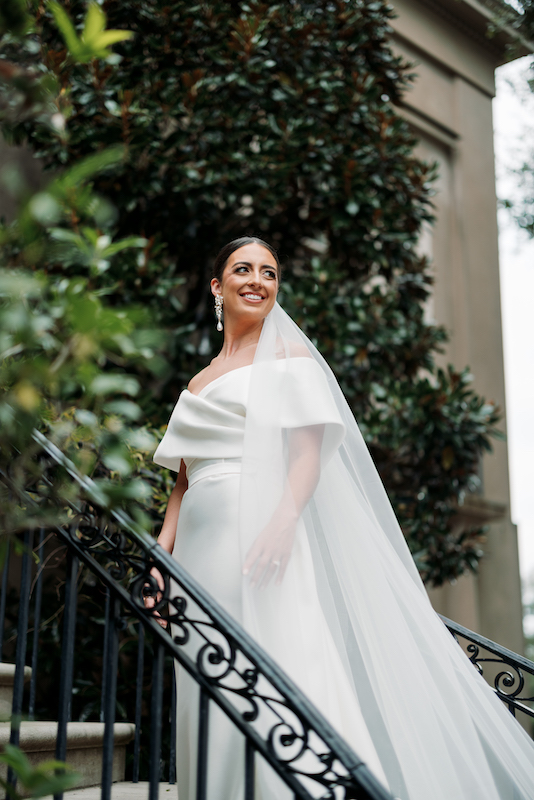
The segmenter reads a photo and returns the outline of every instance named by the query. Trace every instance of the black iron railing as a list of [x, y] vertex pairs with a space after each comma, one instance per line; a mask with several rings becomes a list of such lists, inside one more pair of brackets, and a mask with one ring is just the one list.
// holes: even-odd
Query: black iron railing
[[[311, 800], [315, 797], [372, 800], [392, 800], [369, 770], [295, 685], [229, 615], [147, 533], [139, 528], [124, 512], [106, 510], [96, 483], [79, 473], [75, 465], [41, 434], [35, 431], [34, 439], [40, 446], [43, 461], [38, 479], [41, 486], [52, 486], [56, 470], [62, 470], [84, 489], [84, 505], [70, 505], [70, 524], [54, 527], [54, 534], [66, 545], [68, 554], [65, 584], [57, 748], [56, 757], [65, 760], [75, 661], [74, 647], [77, 582], [80, 562], [108, 588], [103, 665], [102, 716], [105, 724], [101, 800], [110, 799], [112, 778], [113, 734], [116, 704], [119, 631], [133, 615], [139, 621], [140, 645], [137, 659], [142, 673], [144, 635], [148, 633], [154, 642], [149, 765], [149, 800], [157, 800], [160, 779], [162, 702], [164, 657], [167, 652], [195, 679], [200, 688], [199, 711], [197, 800], [207, 800], [209, 722], [211, 703], [216, 703], [245, 737], [245, 750], [243, 762], [245, 800], [254, 800], [255, 772], [258, 754], [278, 774], [298, 799]], [[21, 593], [27, 608], [17, 639], [16, 672], [19, 678], [14, 694], [13, 713], [17, 718], [22, 714], [23, 680], [29, 612], [29, 572], [22, 572]], [[0, 479], [29, 509], [37, 504], [35, 486], [20, 491], [7, 473], [0, 472]], [[134, 780], [139, 770], [139, 729], [134, 743], [137, 749]], [[157, 600], [153, 609], [145, 609], [145, 598], [149, 595]], [[27, 553], [31, 550], [33, 533], [29, 532], [24, 541]], [[153, 573], [154, 567], [164, 579], [162, 591]], [[18, 743], [17, 725], [12, 726], [12, 743]], [[171, 737], [171, 771], [175, 744]], [[140, 717], [140, 703], [136, 709], [136, 726]], [[37, 680], [37, 664], [31, 680]]]
[[517, 711], [529, 717], [534, 719], [534, 708], [530, 704], [534, 703], [534, 662], [462, 626], [447, 618], [442, 616], [442, 620], [464, 650], [475, 667], [493, 687], [498, 697], [506, 704], [513, 715], [517, 717]]
[[[356, 755], [283, 672], [179, 565], [123, 512], [105, 509], [97, 485], [79, 472], [53, 444], [36, 431], [35, 438], [41, 449], [40, 486], [51, 488], [59, 469], [84, 489], [83, 505], [70, 504], [70, 521], [52, 531], [66, 547], [67, 557], [65, 576], [61, 665], [56, 756], [63, 761], [67, 754], [67, 723], [70, 719], [73, 682], [76, 666], [75, 642], [77, 611], [77, 592], [81, 563], [106, 587], [100, 716], [104, 729], [101, 799], [110, 799], [117, 697], [118, 650], [121, 633], [136, 620], [137, 650], [132, 781], [139, 781], [140, 772], [143, 678], [148, 639], [152, 646], [152, 665], [148, 770], [149, 800], [156, 800], [161, 776], [162, 722], [171, 730], [166, 759], [170, 784], [176, 780], [176, 692], [173, 684], [170, 719], [163, 714], [163, 697], [165, 658], [179, 662], [200, 686], [197, 800], [207, 799], [209, 719], [212, 702], [217, 704], [245, 737], [245, 750], [242, 767], [245, 781], [245, 800], [253, 800], [257, 756], [262, 757], [288, 785], [296, 798], [358, 798], [376, 800], [391, 799]], [[41, 622], [42, 570], [38, 570], [31, 590], [33, 551], [42, 552], [45, 530], [27, 531], [22, 538], [23, 546], [15, 657], [16, 667], [13, 700], [13, 721], [23, 716], [24, 666], [28, 658], [32, 667], [26, 716], [35, 717], [39, 661], [39, 631]], [[518, 710], [532, 717], [534, 663], [442, 617], [471, 660], [514, 714]], [[21, 492], [7, 473], [0, 473], [0, 479], [28, 508], [37, 505], [38, 491], [31, 485]], [[2, 657], [9, 567], [9, 552], [3, 567], [0, 595], [0, 661]], [[34, 624], [31, 654], [27, 654], [27, 632], [30, 621]], [[157, 599], [154, 610], [144, 608], [147, 594]], [[156, 568], [164, 579], [162, 593], [152, 572]], [[11, 742], [18, 743], [18, 724], [12, 724]], [[156, 619], [157, 612], [167, 624], [165, 629]]]

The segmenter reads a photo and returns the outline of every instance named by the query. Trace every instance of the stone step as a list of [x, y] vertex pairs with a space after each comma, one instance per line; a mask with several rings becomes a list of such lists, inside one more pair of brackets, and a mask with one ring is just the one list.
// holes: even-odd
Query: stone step
[[[104, 730], [104, 724], [96, 722], [70, 722], [67, 726], [67, 753], [66, 762], [82, 776], [79, 788], [98, 786], [101, 782], [102, 764], [102, 750]], [[55, 752], [57, 736], [57, 722], [35, 721], [22, 721], [20, 728], [20, 747], [27, 755], [32, 765], [55, 758]], [[131, 723], [114, 723], [113, 781], [124, 781], [125, 769], [126, 746], [134, 738], [135, 726]], [[9, 740], [10, 734], [10, 724], [5, 722], [0, 724], [0, 752]], [[0, 765], [0, 777], [5, 779], [7, 771], [5, 765]]]
[[[140, 782], [136, 783], [128, 782], [121, 782], [112, 784], [111, 800], [148, 800], [149, 788], [148, 782]], [[82, 789], [76, 788], [64, 794], [65, 800], [100, 800], [101, 796], [101, 785]], [[176, 784], [172, 784], [161, 782], [159, 785], [159, 800], [178, 800], [177, 789]]]
[[[0, 721], [8, 720], [12, 712], [13, 688], [15, 673], [15, 664], [0, 662]], [[31, 668], [27, 666], [24, 669], [24, 678], [26, 682], [31, 678]]]

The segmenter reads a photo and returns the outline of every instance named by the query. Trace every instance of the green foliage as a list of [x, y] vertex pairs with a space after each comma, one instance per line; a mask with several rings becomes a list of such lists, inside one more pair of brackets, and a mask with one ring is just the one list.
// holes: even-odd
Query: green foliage
[[504, 26], [515, 31], [522, 40], [513, 43], [509, 46], [512, 56], [523, 54], [526, 43], [534, 41], [534, 0], [486, 0], [486, 4], [492, 12], [493, 18], [489, 25], [489, 34], [493, 35]]
[[[245, 233], [261, 234], [279, 247], [286, 267], [281, 302], [316, 342], [334, 368], [374, 454], [424, 578], [438, 583], [475, 567], [480, 554], [480, 530], [457, 531], [450, 523], [465, 492], [477, 487], [478, 462], [497, 420], [497, 410], [469, 391], [467, 372], [437, 371], [433, 360], [447, 338], [443, 329], [426, 321], [423, 308], [433, 286], [428, 263], [416, 253], [421, 224], [432, 219], [431, 196], [435, 169], [414, 157], [414, 136], [394, 108], [411, 76], [389, 45], [391, 9], [383, 0], [306, 0], [275, 4], [222, 0], [206, 3], [118, 0], [105, 6], [111, 27], [135, 33], [106, 58], [77, 62], [89, 16], [83, 1], [71, 0], [68, 7], [72, 23], [63, 23], [50, 5], [37, 13], [32, 43], [39, 42], [42, 74], [57, 84], [56, 111], [65, 122], [64, 131], [29, 115], [13, 115], [6, 124], [12, 140], [25, 138], [50, 169], [73, 168], [120, 146], [124, 155], [89, 177], [93, 186], [73, 193], [56, 186], [27, 201], [18, 223], [27, 240], [5, 240], [15, 262], [47, 262], [46, 274], [58, 287], [64, 281], [83, 281], [84, 292], [118, 314], [141, 306], [154, 327], [165, 330], [164, 340], [146, 361], [136, 340], [131, 355], [108, 345], [104, 374], [118, 358], [141, 388], [135, 400], [123, 396], [123, 416], [127, 416], [124, 401], [138, 403], [152, 428], [164, 424], [182, 386], [219, 348], [208, 285], [213, 254], [230, 238]], [[104, 196], [116, 207], [116, 218], [98, 219], [90, 203], [104, 204]], [[88, 397], [91, 412], [100, 415], [106, 404]], [[23, 50], [10, 53], [16, 65], [30, 56]], [[111, 462], [98, 461], [106, 475]], [[70, 54], [57, 30], [58, 20]]]
[[[490, 5], [493, 15], [493, 20], [489, 28], [492, 35], [504, 25], [515, 32], [516, 38], [508, 47], [508, 55], [511, 60], [528, 52], [534, 56], [534, 0], [516, 0], [512, 3], [494, 0]], [[523, 163], [516, 163], [513, 167], [512, 172], [521, 190], [519, 196], [513, 200], [507, 199], [501, 200], [503, 207], [510, 209], [519, 227], [526, 231], [530, 237], [534, 237], [534, 153], [531, 148], [527, 152]], [[534, 61], [531, 62], [526, 90], [534, 91]]]
[[95, 58], [108, 58], [111, 54], [110, 47], [118, 42], [130, 39], [133, 35], [131, 31], [113, 30], [106, 30], [106, 16], [96, 1], [89, 4], [81, 37], [77, 36], [75, 29], [68, 15], [60, 3], [51, 0], [48, 4], [57, 25], [63, 37], [71, 58], [78, 63], [86, 63]]
[[[10, 465], [11, 477], [22, 485], [37, 468], [33, 460], [37, 448], [31, 439], [33, 428], [44, 428], [82, 470], [92, 472], [97, 462], [116, 475], [117, 481], [101, 478], [101, 487], [108, 500], [143, 496], [149, 491], [141, 479], [132, 475], [137, 465], [130, 452], [133, 444], [150, 452], [156, 441], [144, 429], [131, 427], [144, 413], [136, 401], [142, 379], [151, 379], [161, 366], [156, 353], [158, 338], [144, 309], [132, 307], [115, 309], [104, 304], [104, 296], [88, 287], [88, 276], [104, 273], [117, 253], [144, 248], [145, 241], [135, 236], [113, 241], [97, 225], [107, 226], [110, 207], [89, 189], [86, 180], [115, 163], [123, 151], [114, 149], [86, 158], [51, 182], [44, 190], [23, 200], [15, 223], [0, 230], [0, 241], [15, 267], [0, 274], [0, 454], [3, 462]], [[27, 511], [6, 496], [2, 505], [3, 529], [9, 532], [23, 529], [28, 522]], [[53, 507], [45, 514], [57, 519], [57, 510]], [[51, 266], [62, 269], [58, 280]]]
[[4, 779], [0, 778], [0, 783], [6, 791], [6, 796], [12, 800], [22, 800], [22, 797], [40, 798], [61, 793], [73, 788], [82, 777], [63, 762], [52, 760], [40, 763], [34, 768], [30, 763], [26, 755], [17, 747], [10, 744], [6, 744], [3, 751], [0, 755], [0, 762], [12, 768], [23, 789], [23, 794], [16, 791]]
[[[0, 244], [4, 266], [0, 278], [0, 463], [10, 480], [15, 493], [2, 483], [0, 509], [1, 531], [9, 536], [32, 525], [55, 524], [65, 519], [60, 510], [65, 500], [76, 501], [76, 488], [60, 476], [52, 487], [39, 486], [40, 468], [34, 457], [38, 449], [31, 435], [35, 427], [45, 431], [82, 470], [96, 475], [101, 502], [118, 503], [150, 496], [150, 487], [138, 474], [139, 453], [154, 450], [155, 437], [137, 424], [143, 413], [136, 400], [142, 380], [151, 381], [163, 364], [157, 353], [159, 338], [145, 309], [139, 306], [115, 308], [106, 301], [106, 292], [89, 286], [90, 278], [105, 273], [118, 253], [142, 253], [147, 241], [138, 236], [114, 237], [111, 229], [116, 217], [113, 207], [93, 190], [91, 180], [117, 164], [124, 156], [124, 147], [116, 146], [91, 154], [57, 176], [37, 193], [30, 193], [19, 174], [9, 167], [1, 175], [19, 210], [13, 223], [0, 225]], [[41, 120], [43, 102], [26, 84], [19, 86], [29, 118]], [[16, 488], [36, 485], [37, 509], [24, 508], [17, 502]]]
[[16, 35], [23, 35], [28, 29], [31, 23], [31, 19], [27, 11], [27, 5], [25, 0], [9, 0], [5, 2], [0, 10], [0, 37], [8, 32], [12, 32]]

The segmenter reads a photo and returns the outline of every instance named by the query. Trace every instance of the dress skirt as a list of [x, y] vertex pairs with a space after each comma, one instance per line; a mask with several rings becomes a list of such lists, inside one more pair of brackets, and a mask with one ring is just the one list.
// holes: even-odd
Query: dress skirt
[[[303, 526], [298, 531], [290, 562], [281, 586], [250, 590], [241, 571], [245, 555], [241, 551], [238, 532], [238, 517], [240, 484], [239, 463], [233, 460], [197, 461], [188, 470], [189, 486], [182, 501], [173, 556], [280, 665], [369, 766], [377, 778], [387, 785], [381, 765], [363, 719], [358, 701], [326, 624], [317, 595], [312, 558]], [[244, 737], [215, 703], [211, 701], [209, 723], [208, 778], [207, 797], [211, 800], [244, 800]], [[199, 689], [196, 683], [183, 668], [177, 665], [177, 777], [179, 800], [194, 800], [196, 793]], [[260, 800], [289, 800], [294, 795], [259, 757], [256, 772], [256, 797]], [[250, 591], [262, 592], [252, 617], [245, 598]], [[189, 645], [194, 653], [198, 652], [199, 638], [193, 635]]]

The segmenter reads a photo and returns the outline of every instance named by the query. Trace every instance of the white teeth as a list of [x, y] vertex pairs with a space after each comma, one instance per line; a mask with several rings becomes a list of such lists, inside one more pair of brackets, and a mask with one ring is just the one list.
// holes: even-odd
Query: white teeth
[[252, 294], [246, 293], [248, 294], [241, 295], [243, 296], [250, 299], [262, 299], [264, 298], [260, 295]]

